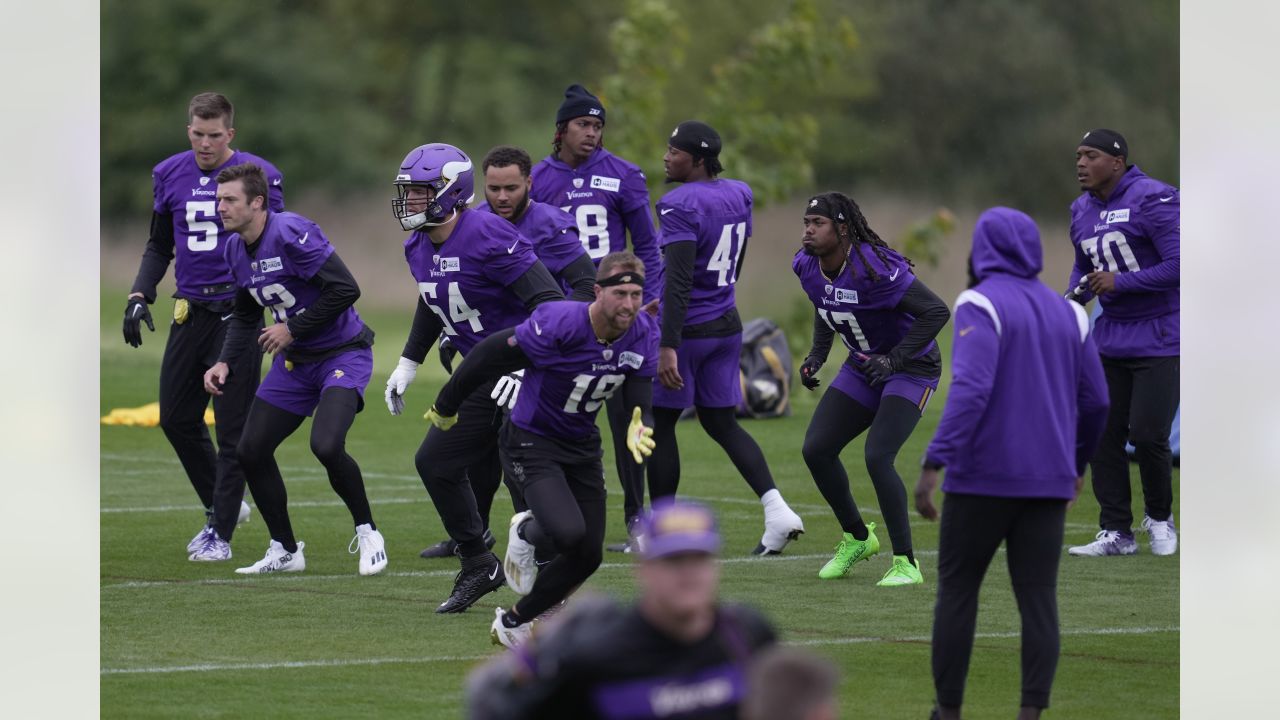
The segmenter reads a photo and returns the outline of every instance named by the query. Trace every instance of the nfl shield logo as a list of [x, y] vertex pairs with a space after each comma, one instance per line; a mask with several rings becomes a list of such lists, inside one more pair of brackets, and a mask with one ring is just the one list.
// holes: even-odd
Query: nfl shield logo
[[433, 254], [432, 260], [433, 264], [438, 265], [439, 265], [440, 261], [440, 257], [438, 254], [434, 255]]
[[251, 264], [251, 269], [253, 272], [257, 272], [258, 268], [258, 262], [256, 261], [252, 261]]
[[603, 358], [605, 361], [609, 361], [612, 357], [613, 353], [612, 349], [604, 349], [602, 352]]
[[576, 189], [580, 189], [584, 182], [582, 178], [573, 178], [573, 185]]
[[831, 284], [827, 284], [824, 288], [825, 293], [829, 295], [831, 294], [833, 290], [833, 286]]
[[208, 184], [210, 180], [208, 176], [204, 176], [200, 178], [199, 183], [202, 187], [207, 185]]

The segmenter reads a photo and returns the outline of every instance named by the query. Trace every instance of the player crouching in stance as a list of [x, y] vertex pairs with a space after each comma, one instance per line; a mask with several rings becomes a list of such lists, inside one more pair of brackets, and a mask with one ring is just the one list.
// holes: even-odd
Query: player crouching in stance
[[[504, 567], [508, 585], [523, 597], [509, 610], [497, 609], [491, 632], [494, 643], [512, 647], [530, 635], [534, 619], [562, 602], [601, 564], [606, 512], [602, 445], [595, 419], [600, 408], [618, 389], [632, 416], [625, 442], [636, 464], [653, 451], [651, 423], [652, 381], [656, 373], [659, 333], [656, 319], [641, 310], [645, 265], [630, 251], [607, 254], [599, 266], [593, 303], [561, 301], [539, 305], [528, 319], [513, 328], [498, 332], [477, 344], [439, 394], [426, 418], [443, 431], [454, 425], [460, 404], [478, 387], [516, 369], [526, 369], [524, 386], [498, 439], [502, 462], [530, 508], [512, 517]], [[535, 548], [557, 555], [539, 571], [534, 559]]]
[[[267, 182], [261, 169], [250, 162], [225, 169], [218, 175], [217, 206], [225, 228], [232, 233], [224, 254], [238, 287], [233, 320], [217, 363], [204, 374], [205, 390], [218, 396], [238, 358], [251, 350], [253, 330], [263, 306], [270, 310], [276, 322], [262, 330], [256, 342], [275, 359], [255, 395], [237, 451], [255, 501], [272, 537], [266, 555], [253, 565], [235, 570], [239, 573], [293, 572], [305, 569], [304, 543], [295, 539], [288, 514], [286, 490], [273, 451], [314, 412], [310, 448], [326, 469], [331, 485], [350, 510], [356, 527], [360, 575], [375, 575], [388, 565], [384, 540], [374, 525], [359, 466], [345, 451], [345, 435], [363, 404], [363, 392], [371, 377], [373, 332], [363, 323], [353, 306], [360, 293], [357, 283], [315, 222], [291, 212], [271, 212], [266, 208]], [[205, 544], [210, 552], [231, 553], [224, 541]]]
[[835, 333], [851, 351], [828, 391], [821, 398], [806, 433], [803, 454], [814, 480], [842, 526], [843, 536], [832, 559], [817, 574], [824, 580], [845, 576], [855, 562], [875, 556], [880, 547], [873, 523], [865, 524], [852, 497], [848, 478], [838, 454], [856, 437], [866, 431], [865, 461], [892, 543], [894, 559], [878, 586], [917, 585], [924, 581], [913, 552], [905, 487], [893, 464], [898, 453], [914, 429], [939, 382], [942, 361], [935, 338], [951, 316], [947, 306], [912, 273], [912, 262], [886, 245], [870, 227], [857, 204], [843, 193], [829, 192], [812, 197], [805, 210], [802, 248], [793, 259], [793, 269], [816, 309], [813, 346], [800, 371], [802, 384], [812, 391], [820, 384], [816, 375], [828, 356]]

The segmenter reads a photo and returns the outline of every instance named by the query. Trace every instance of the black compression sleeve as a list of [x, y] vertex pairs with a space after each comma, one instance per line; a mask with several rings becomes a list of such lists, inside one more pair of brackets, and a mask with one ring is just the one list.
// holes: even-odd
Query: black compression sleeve
[[550, 273], [542, 262], [538, 259], [533, 266], [509, 286], [512, 291], [524, 303], [527, 310], [531, 312], [538, 305], [545, 302], [560, 300], [564, 300], [564, 294]]
[[423, 298], [419, 295], [415, 314], [405, 346], [401, 354], [404, 358], [419, 363], [424, 361], [427, 353], [443, 331], [443, 325], [440, 319]]
[[950, 311], [947, 305], [921, 281], [917, 277], [895, 308], [896, 311], [910, 314], [915, 318], [906, 335], [888, 354], [895, 368], [901, 368], [904, 362], [924, 348], [934, 339], [950, 319]]
[[641, 410], [642, 422], [651, 429], [654, 425], [652, 414], [652, 400], [653, 378], [647, 377], [643, 378], [632, 375], [627, 378], [622, 387], [622, 397], [628, 423], [630, 422], [632, 408], [639, 406]]
[[681, 336], [685, 322], [696, 255], [696, 244], [692, 241], [679, 241], [666, 246], [663, 255], [665, 288], [663, 296], [662, 327], [660, 347], [678, 348], [681, 343]]
[[234, 299], [233, 316], [228, 327], [218, 361], [230, 365], [245, 352], [251, 349], [256, 339], [254, 335], [262, 316], [263, 308], [253, 298], [247, 289], [239, 288]]
[[147, 303], [152, 303], [156, 300], [157, 286], [167, 270], [169, 263], [173, 260], [175, 243], [172, 220], [169, 216], [153, 212], [149, 239], [143, 254], [141, 263], [130, 293], [142, 293]]
[[304, 338], [314, 334], [334, 321], [349, 307], [353, 305], [360, 296], [360, 290], [353, 276], [338, 255], [335, 253], [330, 255], [308, 283], [321, 289], [321, 294], [303, 313], [288, 319], [286, 324], [293, 338]]
[[822, 319], [815, 308], [812, 346], [807, 357], [815, 357], [825, 363], [829, 356], [835, 333]]
[[434, 407], [444, 416], [456, 415], [459, 407], [470, 394], [487, 382], [508, 373], [531, 366], [532, 362], [518, 345], [507, 342], [514, 337], [515, 328], [508, 328], [494, 333], [476, 345], [467, 355], [437, 396]]
[[594, 288], [596, 277], [596, 268], [587, 254], [583, 252], [573, 261], [562, 269], [558, 278], [573, 290], [568, 300], [587, 302], [594, 301]]

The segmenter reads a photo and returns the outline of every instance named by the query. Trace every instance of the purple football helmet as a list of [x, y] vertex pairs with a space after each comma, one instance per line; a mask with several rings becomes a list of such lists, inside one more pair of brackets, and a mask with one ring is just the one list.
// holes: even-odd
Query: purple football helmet
[[[397, 196], [393, 201], [393, 213], [406, 231], [439, 225], [448, 221], [459, 208], [464, 208], [474, 198], [473, 163], [465, 153], [453, 146], [442, 143], [429, 143], [411, 150], [403, 161], [394, 183], [397, 189]], [[415, 212], [410, 211], [407, 193], [413, 187], [434, 189], [434, 198], [421, 209]], [[414, 205], [424, 204], [422, 200], [415, 200]]]

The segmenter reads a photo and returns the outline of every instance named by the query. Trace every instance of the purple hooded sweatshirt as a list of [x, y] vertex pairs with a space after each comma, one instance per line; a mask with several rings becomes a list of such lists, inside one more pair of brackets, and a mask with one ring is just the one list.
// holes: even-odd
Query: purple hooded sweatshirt
[[928, 462], [945, 466], [944, 492], [1006, 497], [1072, 499], [1075, 479], [1082, 474], [1101, 437], [1108, 409], [1107, 388], [1098, 352], [1091, 337], [1086, 311], [1036, 279], [1042, 268], [1042, 245], [1035, 222], [1021, 211], [996, 206], [982, 213], [973, 233], [972, 262], [978, 284], [960, 294], [954, 311], [953, 378], [940, 423], [925, 455]]

